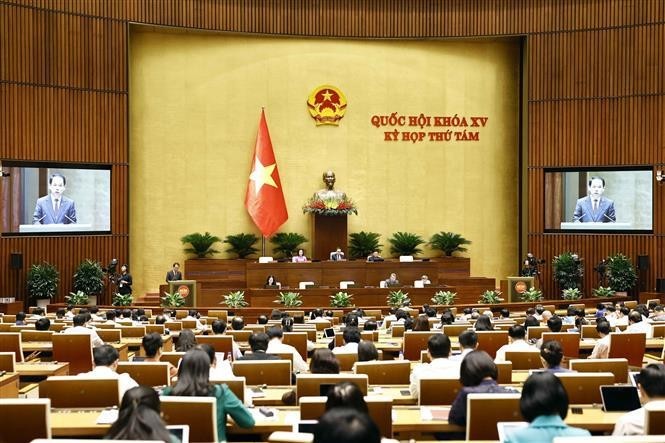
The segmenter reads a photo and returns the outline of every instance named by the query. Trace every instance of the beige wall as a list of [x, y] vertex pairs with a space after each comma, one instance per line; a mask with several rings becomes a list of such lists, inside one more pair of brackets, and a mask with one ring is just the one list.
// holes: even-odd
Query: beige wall
[[[472, 275], [501, 278], [514, 272], [517, 265], [518, 177], [518, 115], [519, 47], [515, 40], [491, 41], [395, 41], [327, 40], [239, 36], [215, 34], [139, 32], [135, 29], [131, 34], [130, 71], [130, 253], [136, 293], [155, 290], [173, 261], [185, 259], [179, 239], [185, 233], [209, 231], [219, 236], [256, 231], [243, 206], [261, 106], [265, 108], [290, 217], [281, 230], [310, 235], [310, 219], [300, 209], [311, 193], [322, 187], [321, 173], [330, 167], [337, 173], [337, 186], [357, 202], [360, 214], [349, 218], [349, 232], [364, 230], [380, 232], [387, 256], [388, 238], [395, 231], [411, 231], [427, 237], [441, 230], [458, 232], [473, 241], [469, 251]], [[488, 116], [487, 126], [481, 129], [480, 142], [384, 142], [383, 131], [370, 124], [371, 115], [402, 114]], [[349, 106], [339, 127], [316, 127], [307, 110], [305, 101], [314, 87], [329, 83], [343, 90]]]

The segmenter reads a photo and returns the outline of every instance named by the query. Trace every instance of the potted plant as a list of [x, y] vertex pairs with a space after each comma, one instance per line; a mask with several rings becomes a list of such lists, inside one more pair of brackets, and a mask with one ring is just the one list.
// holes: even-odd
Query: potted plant
[[278, 233], [271, 237], [269, 241], [277, 246], [273, 248], [273, 252], [279, 255], [289, 258], [295, 255], [301, 244], [308, 241], [306, 237], [298, 233]]
[[401, 290], [396, 291], [390, 291], [387, 297], [387, 306], [394, 308], [398, 308], [408, 306], [412, 303], [408, 295], [408, 293], [406, 293]]
[[615, 295], [617, 293], [610, 287], [605, 287], [599, 286], [598, 288], [594, 289], [593, 290], [593, 295], [597, 297], [611, 297]]
[[533, 302], [542, 301], [543, 299], [542, 291], [537, 289], [534, 287], [530, 287], [529, 289], [525, 291], [520, 294], [520, 299], [525, 302]]
[[45, 262], [38, 264], [33, 264], [28, 272], [26, 284], [27, 290], [31, 298], [36, 301], [37, 306], [47, 306], [51, 298], [56, 294], [59, 281], [59, 273], [54, 265]]
[[183, 296], [178, 292], [176, 291], [172, 293], [164, 292], [164, 297], [161, 297], [161, 306], [171, 308], [180, 307], [185, 305], [185, 300]]
[[381, 252], [381, 245], [379, 242], [380, 234], [373, 232], [360, 231], [349, 235], [350, 239], [349, 244], [349, 254], [351, 258], [365, 258], [375, 251]]
[[112, 305], [115, 306], [130, 306], [132, 303], [133, 299], [131, 294], [125, 294], [115, 293], [113, 296], [112, 301]]
[[245, 299], [244, 291], [233, 291], [223, 296], [223, 300], [219, 303], [225, 305], [233, 309], [243, 308], [250, 305]]
[[84, 303], [76, 303], [79, 304], [88, 304], [97, 305], [97, 296], [103, 292], [104, 288], [104, 273], [101, 264], [88, 258], [79, 264], [73, 276], [73, 287], [74, 291], [84, 293], [88, 300]]
[[388, 240], [391, 244], [390, 250], [391, 254], [398, 256], [415, 256], [423, 251], [418, 246], [425, 243], [425, 242], [419, 235], [407, 232], [396, 232]]
[[553, 262], [553, 277], [561, 289], [579, 288], [583, 275], [583, 267], [577, 255], [571, 252], [566, 252], [554, 257]]
[[629, 258], [622, 254], [615, 254], [615, 255], [608, 257], [606, 267], [608, 285], [617, 292], [617, 295], [626, 295], [626, 292], [634, 287], [637, 281], [637, 274]]
[[274, 300], [274, 303], [280, 304], [287, 308], [291, 308], [301, 306], [302, 304], [301, 294], [297, 292], [293, 292], [289, 291], [290, 292], [280, 292], [278, 298], [279, 299]]
[[483, 293], [478, 301], [479, 304], [497, 304], [505, 300], [501, 297], [502, 293], [497, 290], [488, 290]]
[[445, 291], [437, 291], [431, 299], [432, 303], [436, 305], [454, 305], [454, 300], [457, 296], [457, 292]]
[[65, 296], [65, 302], [69, 305], [87, 305], [89, 302], [89, 296], [84, 292], [80, 290], [76, 292], [70, 292], [68, 296]]
[[239, 259], [243, 259], [255, 254], [260, 250], [254, 247], [259, 238], [256, 234], [239, 233], [241, 234], [227, 235], [223, 242], [229, 244], [229, 248], [225, 249], [225, 252], [235, 254], [237, 255]]
[[213, 244], [222, 240], [218, 237], [213, 235], [206, 231], [205, 234], [197, 233], [192, 233], [181, 237], [181, 242], [185, 245], [189, 243], [192, 246], [183, 250], [187, 253], [194, 254], [199, 258], [205, 258], [205, 257], [220, 252], [217, 250], [212, 248]]
[[451, 256], [455, 252], [465, 252], [468, 250], [462, 245], [468, 245], [472, 243], [459, 234], [441, 231], [441, 232], [435, 234], [430, 238], [429, 245], [433, 249], [442, 251], [446, 256]]
[[575, 287], [576, 288], [568, 288], [563, 290], [562, 293], [562, 298], [565, 300], [577, 300], [581, 298], [582, 294], [579, 288]]
[[348, 292], [340, 291], [330, 296], [330, 306], [332, 307], [341, 308], [353, 306], [352, 301], [353, 295], [346, 293]]

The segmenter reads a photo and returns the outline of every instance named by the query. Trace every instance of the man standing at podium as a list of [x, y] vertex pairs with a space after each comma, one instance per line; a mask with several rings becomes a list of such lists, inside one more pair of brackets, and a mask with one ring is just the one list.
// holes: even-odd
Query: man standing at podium
[[166, 283], [168, 283], [172, 281], [182, 280], [182, 274], [179, 270], [180, 266], [178, 262], [174, 262], [171, 270], [167, 272], [166, 277]]
[[63, 194], [66, 188], [66, 178], [61, 173], [54, 173], [49, 178], [49, 185], [50, 195], [42, 197], [37, 200], [36, 207], [33, 216], [33, 224], [77, 224], [75, 202], [71, 199], [67, 198]]
[[605, 186], [605, 181], [602, 177], [596, 176], [592, 176], [588, 182], [588, 196], [577, 200], [576, 206], [573, 217], [573, 222], [596, 222], [601, 223], [616, 222], [616, 215], [613, 200], [603, 197]]

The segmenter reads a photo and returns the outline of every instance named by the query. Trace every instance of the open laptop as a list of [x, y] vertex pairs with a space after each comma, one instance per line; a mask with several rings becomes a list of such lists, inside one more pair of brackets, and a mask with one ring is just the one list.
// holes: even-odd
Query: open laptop
[[639, 376], [640, 372], [636, 371], [632, 371], [630, 372], [629, 373], [629, 378], [631, 385], [637, 388], [639, 383]]
[[497, 429], [500, 443], [503, 443], [510, 434], [515, 431], [523, 428], [528, 427], [529, 423], [522, 421], [511, 421], [509, 422], [497, 422]]
[[179, 439], [181, 443], [189, 443], [189, 425], [170, 425], [166, 427], [170, 434], [174, 436]]
[[629, 385], [602, 385], [600, 388], [603, 405], [603, 410], [607, 412], [630, 411], [641, 408], [641, 405], [637, 388]]
[[315, 428], [318, 423], [318, 420], [297, 420], [293, 425], [292, 432], [305, 433], [314, 433]]

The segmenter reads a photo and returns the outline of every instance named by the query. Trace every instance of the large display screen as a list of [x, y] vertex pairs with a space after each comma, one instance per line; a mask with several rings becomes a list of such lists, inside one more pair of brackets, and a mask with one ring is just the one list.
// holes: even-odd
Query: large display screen
[[0, 186], [0, 195], [3, 202], [1, 212], [3, 234], [21, 234], [30, 235], [47, 234], [52, 235], [110, 232], [111, 182], [110, 166], [11, 162], [5, 160], [2, 164], [3, 177]]
[[622, 167], [621, 169], [603, 168], [569, 169], [545, 170], [545, 231], [624, 231], [651, 232], [653, 228], [652, 170], [647, 167]]

